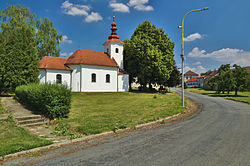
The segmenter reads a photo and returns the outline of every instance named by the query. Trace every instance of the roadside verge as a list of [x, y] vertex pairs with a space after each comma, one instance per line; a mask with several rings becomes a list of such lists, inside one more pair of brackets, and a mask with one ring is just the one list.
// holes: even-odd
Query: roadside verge
[[41, 147], [36, 148], [11, 154], [4, 156], [4, 158], [0, 159], [0, 160], [4, 161], [34, 153], [41, 153], [46, 151], [55, 149], [71, 144], [75, 144], [79, 142], [88, 142], [88, 141], [97, 139], [105, 137], [122, 133], [131, 131], [136, 129], [149, 128], [152, 126], [161, 126], [167, 123], [168, 124], [176, 123], [193, 117], [199, 113], [202, 109], [202, 105], [188, 99], [187, 101], [187, 105], [186, 109], [182, 112], [175, 115], [170, 116], [155, 121], [137, 125], [135, 127], [131, 128], [131, 127], [114, 131], [103, 132], [103, 133], [92, 135], [86, 136], [84, 137], [71, 140], [68, 140], [57, 143], [52, 144], [47, 146]]

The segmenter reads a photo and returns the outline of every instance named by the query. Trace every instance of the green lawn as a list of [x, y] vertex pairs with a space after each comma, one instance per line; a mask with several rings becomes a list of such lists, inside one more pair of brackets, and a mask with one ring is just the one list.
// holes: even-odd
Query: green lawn
[[185, 89], [185, 90], [201, 94], [206, 95], [208, 95], [214, 97], [223, 97], [227, 99], [233, 100], [246, 102], [246, 103], [250, 104], [250, 92], [238, 92], [238, 96], [233, 95], [235, 94], [234, 91], [231, 91], [229, 94], [229, 96], [225, 91], [225, 94], [219, 93], [221, 94], [217, 94], [216, 91], [212, 91], [206, 90], [199, 88], [187, 88], [189, 89]]
[[1, 102], [1, 96], [0, 98], [0, 114], [3, 114], [9, 112], [7, 110], [2, 107]]
[[3, 156], [8, 154], [17, 152], [33, 148], [47, 145], [52, 144], [52, 142], [47, 140], [41, 139], [36, 136], [31, 134], [26, 130], [23, 128], [19, 127], [15, 124], [13, 120], [9, 119], [5, 119], [7, 120], [0, 120], [0, 156]]
[[166, 94], [140, 93], [124, 92], [126, 93], [72, 93], [72, 107], [70, 111], [69, 117], [58, 121], [62, 128], [66, 129], [65, 128], [69, 127], [69, 130], [74, 133], [87, 134], [94, 134], [99, 133], [105, 131], [116, 130], [120, 128], [133, 127], [136, 125], [166, 117], [171, 115], [176, 114], [184, 110], [181, 106], [181, 102], [180, 98], [171, 93]]

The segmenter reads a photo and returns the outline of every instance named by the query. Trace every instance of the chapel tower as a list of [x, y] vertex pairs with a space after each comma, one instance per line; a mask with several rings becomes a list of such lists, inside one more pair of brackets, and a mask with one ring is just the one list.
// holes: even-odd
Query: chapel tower
[[115, 22], [115, 18], [113, 15], [113, 21], [111, 25], [111, 35], [109, 35], [108, 40], [103, 44], [104, 46], [104, 52], [106, 52], [110, 57], [110, 58], [114, 59], [121, 69], [123, 69], [123, 49], [124, 41], [123, 43], [120, 39], [119, 41], [119, 37], [116, 32], [117, 30], [116, 24]]

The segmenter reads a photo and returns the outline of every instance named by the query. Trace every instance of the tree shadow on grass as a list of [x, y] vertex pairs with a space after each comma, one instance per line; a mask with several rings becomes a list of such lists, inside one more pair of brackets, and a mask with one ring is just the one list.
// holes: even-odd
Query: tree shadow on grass
[[247, 97], [249, 96], [240, 95], [234, 96], [236, 95], [232, 95], [228, 94], [230, 95], [224, 94], [220, 94], [212, 93], [208, 94], [208, 93], [206, 94], [212, 97]]
[[132, 90], [128, 92], [137, 93], [142, 93], [155, 94], [170, 94], [174, 92], [170, 91], [172, 92], [166, 91], [162, 92], [164, 91], [154, 90], [152, 91], [148, 90], [142, 91], [144, 90]]

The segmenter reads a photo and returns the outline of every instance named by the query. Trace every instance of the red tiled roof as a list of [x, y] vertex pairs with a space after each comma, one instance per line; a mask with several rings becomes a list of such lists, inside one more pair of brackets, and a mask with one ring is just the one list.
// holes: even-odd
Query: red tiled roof
[[198, 76], [198, 74], [193, 72], [190, 70], [183, 75], [188, 76]]
[[215, 76], [218, 72], [218, 70], [216, 70], [212, 71], [209, 75], [210, 76]]
[[188, 80], [185, 82], [196, 82], [198, 80], [196, 79], [204, 78], [206, 76], [201, 76], [199, 77], [195, 77]]
[[103, 45], [105, 45], [107, 43], [114, 42], [118, 42], [122, 44], [123, 44], [125, 43], [118, 39], [110, 39], [106, 41]]
[[119, 68], [118, 75], [122, 75], [129, 74], [123, 70]]
[[249, 74], [250, 72], [250, 66], [248, 66], [247, 68], [246, 66], [246, 70]]
[[67, 65], [78, 64], [92, 65], [99, 66], [116, 67], [118, 67], [116, 63], [105, 53], [104, 52], [88, 50], [78, 49], [75, 53], [68, 58], [65, 64]]
[[66, 70], [71, 71], [73, 70], [65, 65], [65, 64], [67, 60], [66, 58], [56, 57], [47, 56], [43, 57], [40, 61], [40, 65], [39, 69], [47, 69], [62, 70]]

